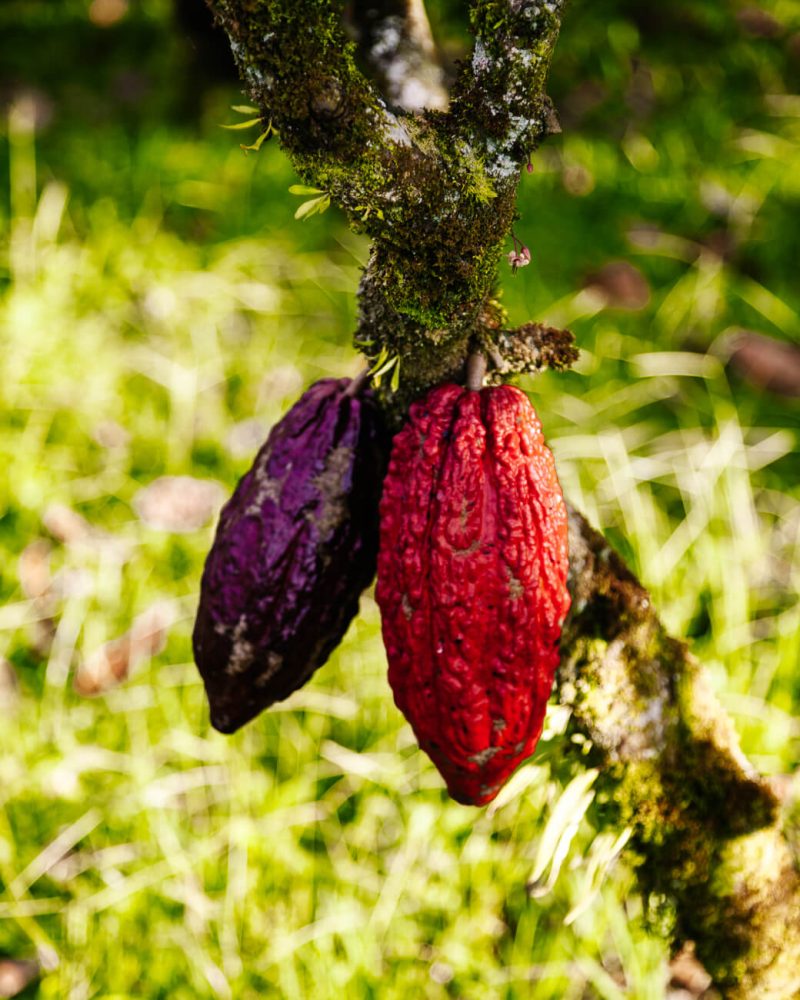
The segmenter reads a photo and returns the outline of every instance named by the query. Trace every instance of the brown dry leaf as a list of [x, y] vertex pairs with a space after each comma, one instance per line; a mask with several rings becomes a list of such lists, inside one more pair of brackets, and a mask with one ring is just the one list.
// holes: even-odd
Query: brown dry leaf
[[28, 960], [8, 958], [1, 958], [0, 963], [0, 998], [11, 998], [16, 996], [20, 993], [40, 975], [40, 965], [34, 960]]
[[782, 24], [764, 10], [757, 6], [748, 6], [736, 12], [736, 20], [743, 31], [755, 37], [768, 38], [774, 38], [781, 34], [783, 30]]
[[730, 364], [738, 374], [753, 385], [782, 396], [794, 398], [800, 397], [800, 347], [751, 331], [740, 331], [727, 342], [726, 348]]
[[262, 422], [256, 418], [252, 418], [240, 422], [234, 425], [229, 432], [226, 439], [226, 445], [230, 453], [237, 458], [251, 458], [256, 453], [267, 437], [268, 430]]
[[155, 480], [135, 495], [133, 505], [141, 521], [149, 527], [168, 532], [183, 533], [194, 531], [206, 524], [215, 514], [226, 497], [226, 491], [219, 482], [212, 480], [203, 480], [188, 476], [166, 476]]
[[80, 695], [90, 697], [102, 694], [127, 679], [139, 664], [164, 650], [169, 628], [178, 618], [178, 607], [174, 602], [162, 601], [152, 605], [135, 619], [130, 630], [120, 637], [106, 643], [83, 661], [75, 672], [74, 689]]
[[262, 379], [258, 391], [258, 397], [259, 403], [297, 396], [301, 391], [304, 384], [304, 377], [299, 368], [292, 364], [275, 365], [268, 370]]
[[668, 995], [682, 996], [686, 994], [692, 1000], [704, 997], [708, 1000], [717, 994], [709, 991], [713, 980], [695, 956], [693, 943], [688, 942], [672, 960], [669, 967], [670, 978]]
[[120, 449], [126, 447], [130, 439], [130, 434], [123, 426], [116, 422], [111, 420], [107, 420], [99, 422], [95, 427], [92, 434], [94, 439], [100, 446], [111, 450]]
[[604, 265], [599, 271], [589, 275], [586, 280], [584, 287], [593, 291], [603, 298], [606, 307], [623, 309], [629, 311], [637, 311], [646, 307], [650, 300], [650, 290], [648, 282], [640, 270], [626, 261], [613, 261]]
[[18, 563], [18, 573], [22, 592], [31, 601], [39, 618], [29, 626], [31, 647], [40, 655], [48, 655], [57, 628], [54, 619], [59, 595], [56, 582], [51, 573], [50, 559], [52, 552], [51, 544], [43, 539], [37, 539], [26, 547], [20, 555]]
[[12, 664], [4, 658], [0, 658], [0, 712], [7, 714], [13, 711], [17, 706], [19, 699], [19, 683], [16, 672]]
[[89, 523], [79, 514], [61, 502], [48, 505], [42, 519], [44, 526], [51, 535], [59, 541], [65, 544], [73, 544], [86, 541], [91, 537], [92, 529]]
[[18, 563], [18, 571], [21, 589], [24, 595], [30, 599], [42, 599], [50, 592], [52, 585], [52, 578], [50, 566], [50, 560], [52, 549], [49, 543], [43, 539], [38, 539], [26, 546], [20, 555]]

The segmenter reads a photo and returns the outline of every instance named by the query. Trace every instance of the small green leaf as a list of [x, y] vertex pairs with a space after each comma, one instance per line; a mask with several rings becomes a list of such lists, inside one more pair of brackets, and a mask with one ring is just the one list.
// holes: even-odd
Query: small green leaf
[[359, 206], [355, 206], [354, 211], [361, 213], [360, 220], [363, 222], [367, 221], [370, 216], [373, 212], [378, 219], [383, 220], [385, 215], [381, 209], [376, 209], [371, 206], [357, 205]]
[[294, 219], [301, 220], [305, 219], [315, 214], [320, 214], [326, 210], [330, 204], [330, 196], [326, 193], [318, 197], [305, 202], [299, 206], [294, 215]]
[[395, 355], [388, 360], [376, 371], [372, 372], [372, 378], [376, 385], [378, 385], [381, 377], [394, 367], [397, 363], [399, 359], [399, 355]]
[[387, 356], [385, 347], [382, 347], [372, 367], [367, 373], [369, 375], [374, 375], [384, 362]]
[[263, 119], [260, 116], [240, 123], [232, 124], [222, 124], [220, 127], [227, 130], [243, 130], [254, 126], [261, 123]]
[[245, 114], [255, 114], [260, 110], [256, 107], [249, 105], [235, 105], [230, 107], [238, 113]]
[[387, 357], [387, 351], [384, 345], [379, 353], [377, 358], [368, 373], [370, 375], [374, 375], [384, 363]]
[[265, 141], [269, 138], [272, 133], [271, 127], [268, 127], [255, 141], [253, 144], [249, 145], [240, 144], [240, 148], [245, 152], [252, 151], [258, 152]]
[[289, 187], [289, 193], [297, 195], [304, 195], [325, 194], [323, 190], [318, 188], [300, 184], [294, 184]]
[[397, 356], [397, 361], [392, 374], [390, 385], [392, 392], [397, 392], [400, 385], [400, 374], [401, 360], [399, 356]]

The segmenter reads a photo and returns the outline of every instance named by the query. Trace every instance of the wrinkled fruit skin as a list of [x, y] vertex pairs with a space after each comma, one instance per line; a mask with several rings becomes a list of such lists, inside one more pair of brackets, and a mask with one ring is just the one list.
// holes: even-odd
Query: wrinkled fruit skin
[[453, 799], [476, 806], [491, 801], [518, 764], [531, 753], [539, 738], [559, 656], [558, 642], [570, 601], [567, 589], [567, 515], [552, 455], [543, 440], [540, 423], [527, 397], [516, 388], [505, 386], [475, 390], [444, 384], [411, 408], [409, 421], [395, 439], [381, 503], [381, 530], [376, 597], [381, 609], [391, 685], [397, 705], [410, 722], [418, 740], [443, 775]]
[[265, 708], [295, 691], [323, 664], [343, 636], [358, 607], [359, 595], [374, 576], [378, 536], [378, 504], [389, 445], [378, 408], [368, 392], [352, 398], [344, 393], [351, 380], [324, 379], [314, 384], [276, 426], [223, 510], [202, 577], [200, 601], [193, 636], [194, 657], [206, 686], [213, 726], [226, 734], [238, 729]]

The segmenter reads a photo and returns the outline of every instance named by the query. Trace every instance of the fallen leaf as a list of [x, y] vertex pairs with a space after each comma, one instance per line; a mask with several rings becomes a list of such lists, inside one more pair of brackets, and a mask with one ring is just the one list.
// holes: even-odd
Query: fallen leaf
[[91, 525], [79, 514], [63, 503], [51, 503], [45, 511], [42, 520], [45, 528], [55, 539], [65, 544], [72, 544], [88, 540], [92, 533]]
[[590, 289], [604, 299], [606, 308], [616, 308], [628, 311], [637, 311], [646, 307], [650, 300], [650, 290], [648, 282], [640, 270], [626, 261], [613, 261], [606, 264], [598, 271], [588, 276], [584, 284], [584, 289]]
[[20, 993], [40, 975], [40, 965], [34, 960], [27, 960], [7, 958], [1, 958], [0, 963], [0, 998], [11, 998], [16, 996]]
[[188, 476], [166, 476], [155, 480], [135, 495], [133, 505], [141, 521], [149, 527], [159, 530], [177, 533], [187, 533], [198, 529], [204, 525], [214, 516], [226, 497], [226, 490], [219, 482], [212, 480], [203, 480]]
[[234, 457], [241, 458], [252, 457], [264, 442], [267, 436], [267, 430], [262, 422], [256, 418], [252, 418], [240, 422], [234, 425], [229, 432], [226, 439], [226, 444], [229, 451]]
[[5, 715], [13, 711], [17, 706], [19, 699], [19, 683], [16, 672], [12, 664], [4, 658], [0, 658], [0, 711]]
[[730, 337], [725, 346], [730, 366], [745, 380], [758, 387], [782, 396], [795, 398], [800, 396], [800, 347], [752, 331], [741, 331]]
[[178, 604], [170, 601], [159, 601], [137, 616], [128, 632], [116, 639], [107, 642], [83, 661], [76, 671], [73, 684], [75, 691], [82, 696], [90, 697], [102, 694], [127, 679], [138, 665], [164, 650], [169, 628], [179, 617]]
[[669, 967], [670, 979], [669, 986], [672, 990], [681, 991], [686, 991], [693, 1000], [704, 996], [711, 986], [712, 979], [695, 955], [693, 943], [689, 942], [677, 953], [670, 963]]
[[756, 6], [750, 6], [739, 10], [736, 14], [736, 19], [742, 30], [754, 37], [773, 38], [781, 34], [783, 30], [781, 23], [761, 8]]

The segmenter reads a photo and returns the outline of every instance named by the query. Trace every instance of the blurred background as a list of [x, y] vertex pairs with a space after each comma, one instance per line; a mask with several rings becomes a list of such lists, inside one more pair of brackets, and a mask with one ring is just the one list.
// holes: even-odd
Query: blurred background
[[[223, 38], [215, 37], [201, 0], [4, 0], [0, 5], [0, 973], [0, 996], [65, 998], [448, 997], [688, 998], [704, 995], [709, 981], [685, 956], [671, 963], [663, 935], [669, 915], [638, 898], [622, 849], [628, 832], [609, 826], [555, 704], [537, 752], [488, 810], [454, 805], [391, 700], [374, 601], [368, 593], [344, 644], [308, 686], [231, 738], [212, 733], [189, 642], [199, 577], [218, 509], [271, 426], [312, 379], [360, 369], [352, 345], [355, 291], [368, 246], [349, 232], [336, 208], [296, 223], [295, 175], [274, 140], [245, 155], [258, 130], [230, 131], [242, 99]], [[668, 627], [691, 641], [754, 762], [788, 791], [800, 749], [800, 552], [800, 318], [800, 1], [681, 0], [668, 6], [601, 0], [568, 9], [549, 88], [565, 129], [539, 152], [521, 182], [517, 234], [533, 251], [529, 268], [502, 276], [502, 295], [513, 325], [534, 318], [573, 328], [583, 353], [575, 372], [523, 380], [541, 416], [567, 494], [601, 527], [650, 589]], [[462, 3], [429, 2], [437, 37], [452, 61], [468, 43]]]

